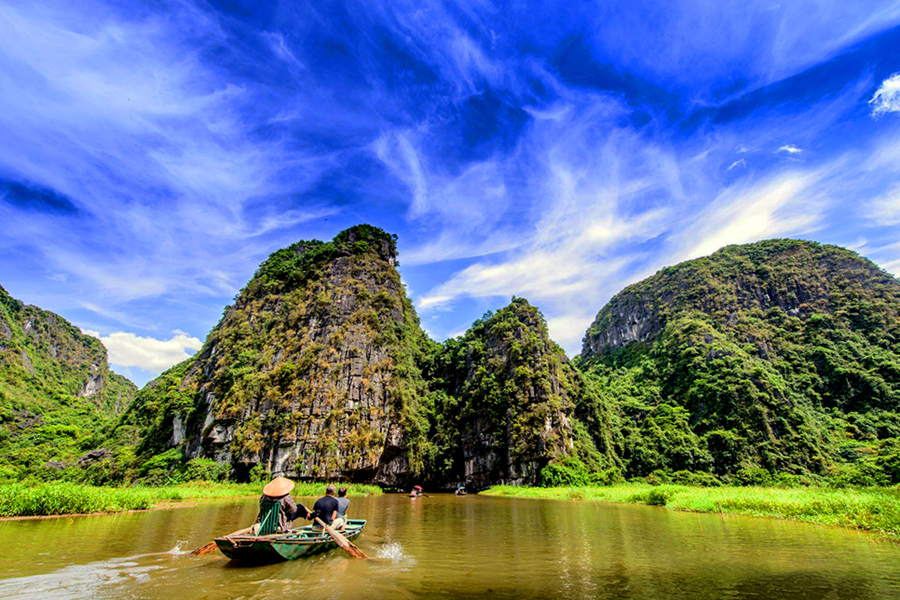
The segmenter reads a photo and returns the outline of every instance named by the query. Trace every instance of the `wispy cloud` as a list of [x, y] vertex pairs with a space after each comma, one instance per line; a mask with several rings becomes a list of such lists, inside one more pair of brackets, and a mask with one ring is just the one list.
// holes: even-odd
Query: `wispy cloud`
[[867, 216], [874, 221], [875, 224], [881, 226], [888, 226], [900, 224], [900, 186], [891, 190], [883, 196], [874, 199], [868, 203], [867, 211]]
[[[402, 272], [431, 331], [459, 332], [472, 320], [466, 312], [524, 295], [545, 311], [553, 334], [572, 353], [595, 312], [621, 287], [668, 264], [737, 243], [775, 236], [807, 236], [847, 243], [864, 237], [877, 260], [894, 265], [899, 258], [888, 244], [898, 233], [897, 191], [900, 187], [900, 126], [887, 115], [900, 107], [900, 77], [884, 49], [900, 47], [900, 4], [748, 1], [739, 8], [720, 2], [618, 4], [597, 8], [562, 2], [500, 6], [481, 0], [446, 3], [428, 0], [280, 8], [263, 3], [243, 11], [188, 1], [141, 7], [91, 0], [78, 3], [0, 3], [0, 265], [5, 285], [105, 333], [133, 370], [183, 358], [267, 253], [304, 237], [328, 238], [342, 228], [366, 220], [400, 234]], [[178, 328], [192, 334], [167, 340], [130, 334], [124, 329], [156, 334]]]

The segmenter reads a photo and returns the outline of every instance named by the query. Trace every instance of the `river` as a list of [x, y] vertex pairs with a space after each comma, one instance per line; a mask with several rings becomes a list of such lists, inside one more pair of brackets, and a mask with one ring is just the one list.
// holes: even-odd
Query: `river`
[[232, 599], [431, 598], [753, 599], [871, 599], [900, 597], [900, 545], [857, 532], [775, 520], [673, 512], [663, 508], [564, 501], [440, 495], [412, 500], [399, 494], [370, 498], [352, 498], [350, 516], [370, 520], [357, 545], [379, 561], [350, 560], [339, 550], [293, 562], [251, 567], [230, 562], [219, 553], [199, 558], [185, 553], [215, 536], [244, 527], [255, 518], [256, 500], [210, 502], [193, 507], [118, 515], [1, 522], [0, 527], [0, 598]]

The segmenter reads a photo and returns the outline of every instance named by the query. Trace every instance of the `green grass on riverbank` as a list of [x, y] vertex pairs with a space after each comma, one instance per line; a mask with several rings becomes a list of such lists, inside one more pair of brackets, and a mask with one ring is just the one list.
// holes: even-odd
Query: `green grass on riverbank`
[[[0, 517], [37, 516], [115, 512], [150, 509], [166, 502], [187, 500], [259, 496], [263, 484], [244, 484], [201, 482], [193, 482], [180, 485], [160, 487], [135, 486], [131, 487], [99, 487], [68, 483], [49, 483], [36, 485], [10, 484], [0, 484]], [[324, 492], [324, 483], [298, 483], [292, 493], [295, 498], [321, 496]], [[350, 496], [360, 496], [368, 494], [382, 494], [377, 486], [353, 484], [348, 487]]]
[[848, 527], [880, 533], [900, 540], [900, 488], [835, 489], [805, 487], [801, 488], [725, 487], [706, 488], [671, 485], [652, 486], [648, 485], [624, 484], [607, 487], [589, 487], [533, 488], [506, 486], [497, 486], [481, 493], [487, 495], [513, 497], [572, 499], [665, 506], [671, 510], [771, 517], [809, 522], [823, 525]]

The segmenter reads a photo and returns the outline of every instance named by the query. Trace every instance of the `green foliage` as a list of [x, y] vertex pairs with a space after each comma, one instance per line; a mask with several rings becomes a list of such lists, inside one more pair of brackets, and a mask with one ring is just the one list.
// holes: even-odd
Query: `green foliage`
[[486, 477], [522, 477], [527, 481], [582, 480], [591, 472], [598, 473], [617, 464], [609, 437], [610, 417], [596, 391], [570, 363], [561, 348], [549, 339], [545, 320], [538, 310], [522, 298], [514, 298], [507, 307], [484, 315], [461, 337], [449, 340], [435, 353], [429, 374], [433, 384], [434, 420], [432, 438], [435, 445], [436, 476], [447, 479], [462, 478], [464, 457], [468, 454], [497, 456]]
[[98, 339], [87, 335], [57, 315], [23, 303], [1, 291], [0, 296], [0, 471], [7, 476], [13, 472], [19, 477], [43, 473], [44, 465], [52, 461], [56, 464], [71, 464], [87, 451], [93, 449], [114, 422], [117, 413], [125, 410], [135, 394], [135, 386], [109, 370], [105, 348]]
[[[880, 460], [880, 443], [900, 437], [900, 283], [868, 261], [845, 249], [791, 240], [772, 240], [749, 245], [728, 247], [710, 256], [670, 267], [618, 294], [598, 315], [585, 337], [585, 348], [579, 364], [597, 378], [608, 405], [616, 406], [624, 437], [622, 455], [628, 476], [645, 476], [657, 470], [704, 472], [723, 480], [761, 485], [789, 476], [808, 482], [830, 477], [838, 484], [865, 485], [893, 481], [888, 450]], [[606, 342], [631, 334], [634, 321], [641, 322], [637, 340], [624, 344]]]
[[601, 471], [593, 471], [577, 458], [573, 456], [566, 456], [560, 460], [546, 465], [541, 471], [540, 485], [544, 487], [571, 487], [611, 485], [624, 481], [618, 468], [614, 467]]

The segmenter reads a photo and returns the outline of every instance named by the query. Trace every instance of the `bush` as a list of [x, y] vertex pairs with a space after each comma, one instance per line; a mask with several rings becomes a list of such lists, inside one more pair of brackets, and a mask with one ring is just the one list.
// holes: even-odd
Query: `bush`
[[767, 470], [760, 467], [742, 467], [735, 475], [733, 479], [733, 484], [744, 486], [766, 486], [772, 484], [772, 474]]
[[204, 458], [196, 458], [186, 462], [181, 480], [184, 481], [222, 481], [226, 479], [230, 471], [230, 465], [221, 465], [210, 459]]
[[261, 465], [256, 464], [251, 470], [249, 474], [250, 483], [266, 483], [272, 478], [270, 473]]
[[705, 472], [678, 471], [672, 474], [672, 483], [683, 485], [703, 487], [717, 487], [722, 485], [722, 482], [712, 474]]
[[657, 486], [671, 483], [671, 475], [668, 470], [660, 469], [656, 469], [644, 478], [644, 481], [650, 485]]
[[613, 467], [602, 471], [592, 471], [579, 459], [569, 456], [559, 461], [550, 463], [541, 470], [541, 487], [571, 487], [594, 486], [608, 486], [623, 480], [621, 472], [618, 468]]

